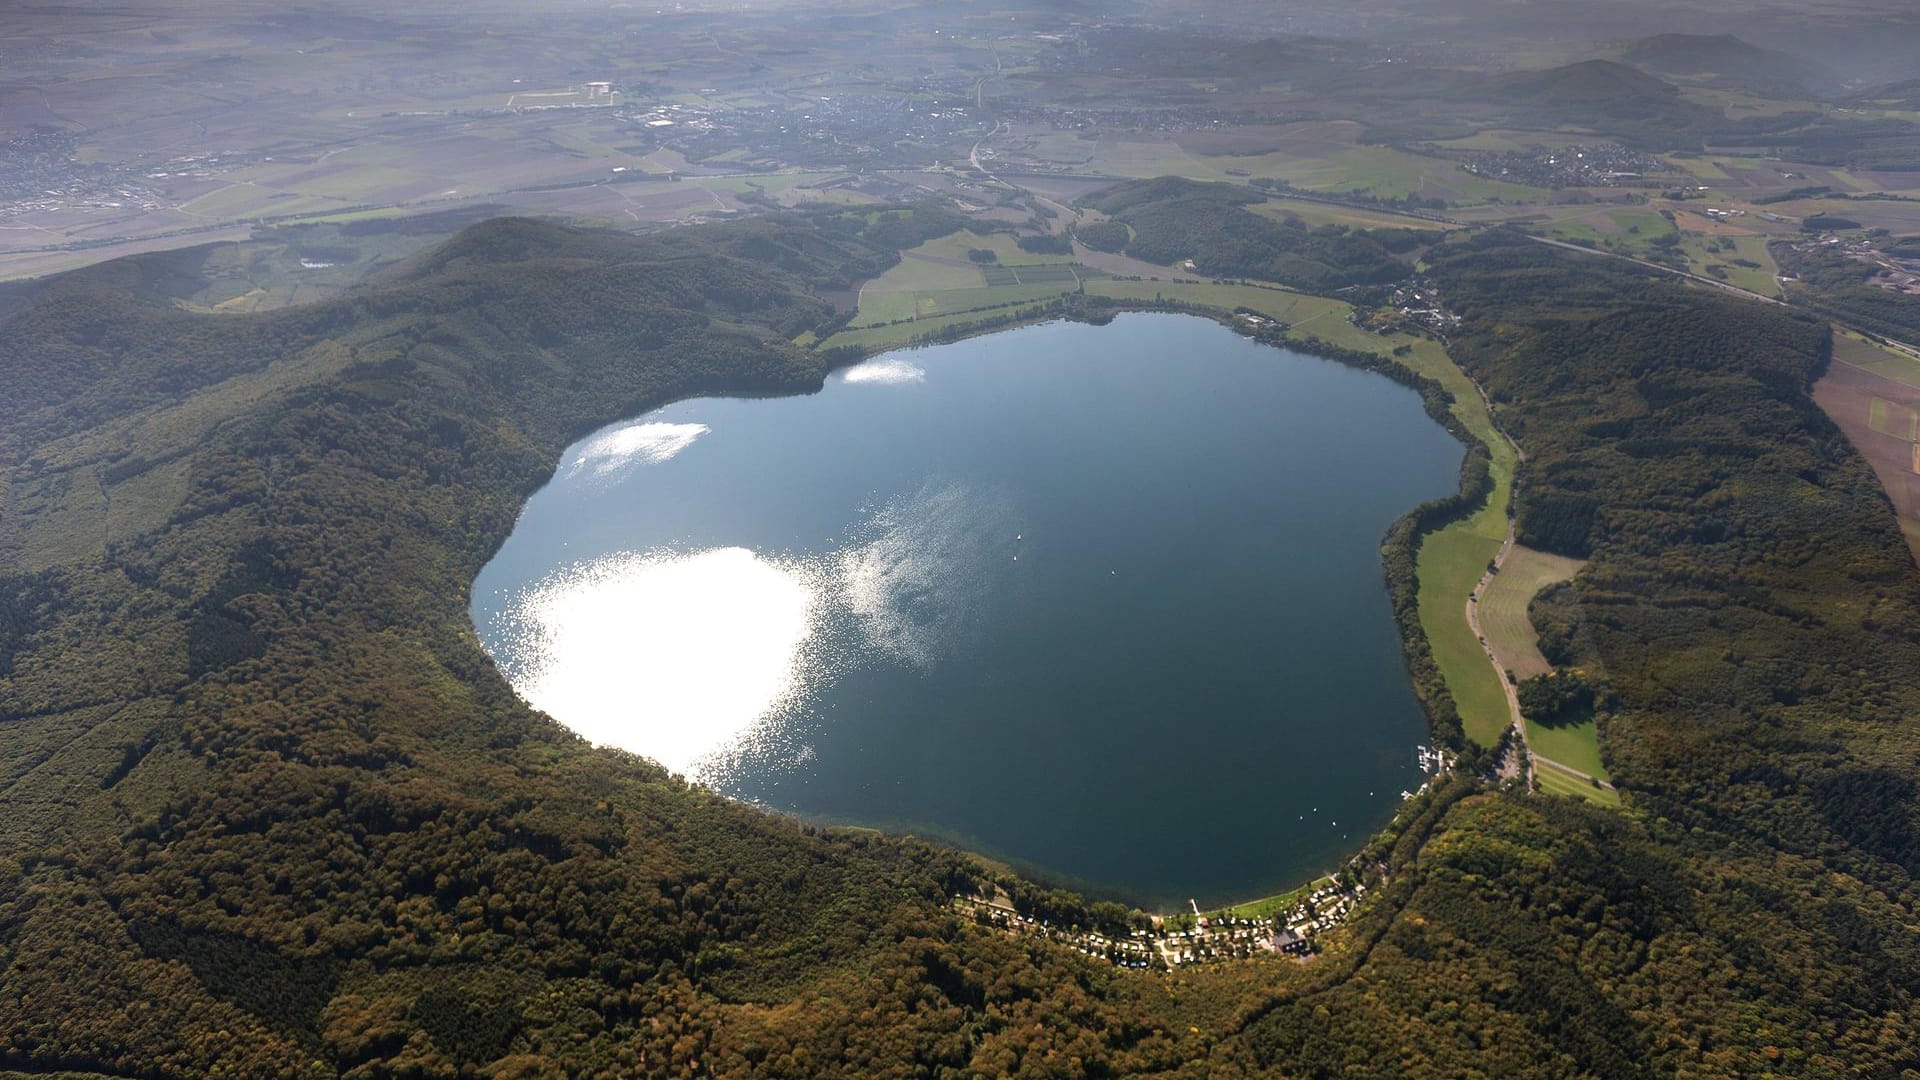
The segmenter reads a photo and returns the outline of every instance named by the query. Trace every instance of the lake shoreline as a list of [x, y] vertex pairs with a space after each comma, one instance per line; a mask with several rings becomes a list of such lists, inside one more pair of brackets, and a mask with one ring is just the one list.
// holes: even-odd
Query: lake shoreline
[[[1459, 440], [1467, 434], [1446, 410], [1452, 400], [1438, 384], [1385, 356], [1359, 352], [1312, 339], [1303, 340], [1279, 335], [1244, 317], [1185, 304], [1124, 301], [1093, 311], [1048, 311], [967, 328], [960, 340], [980, 337], [1016, 327], [1059, 321], [1102, 326], [1128, 313], [1172, 314], [1203, 318], [1264, 344], [1384, 376], [1414, 389], [1422, 397], [1427, 413]], [[1146, 894], [1125, 887], [1107, 886], [1051, 868], [1038, 861], [996, 854], [990, 844], [967, 838], [961, 830], [896, 823], [879, 824], [878, 829], [893, 835], [915, 836], [969, 854], [1034, 881], [1079, 892], [1095, 898], [1117, 898], [1144, 908], [1178, 903], [1170, 898], [1148, 902]], [[769, 806], [752, 799], [739, 799], [751, 806], [801, 823], [832, 828], [876, 828], [857, 817], [811, 814]], [[839, 355], [827, 370], [828, 376], [879, 355], [914, 351], [922, 345], [947, 344], [943, 341]], [[1296, 893], [1299, 885], [1275, 893], [1256, 889], [1254, 898], [1210, 905], [1209, 910], [1225, 911]], [[826, 387], [826, 374], [818, 384], [791, 394], [773, 391], [725, 397], [757, 399], [815, 395]], [[1424, 504], [1395, 521], [1388, 529], [1389, 540], [1431, 504]], [[1416, 698], [1428, 715], [1429, 732], [1437, 730], [1430, 704], [1415, 684]], [[1388, 598], [1393, 599], [1393, 567], [1388, 563]], [[1322, 881], [1327, 875], [1324, 863], [1311, 880]], [[1470, 455], [1463, 463], [1463, 478], [1473, 462]], [[1462, 498], [1464, 491], [1438, 501], [1445, 502]], [[668, 407], [673, 401], [641, 415]]]

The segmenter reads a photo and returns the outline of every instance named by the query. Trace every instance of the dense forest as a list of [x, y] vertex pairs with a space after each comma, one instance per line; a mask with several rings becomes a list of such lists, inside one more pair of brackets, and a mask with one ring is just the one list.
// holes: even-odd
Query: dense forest
[[[762, 219], [637, 237], [511, 219], [486, 222], [340, 299], [259, 315], [195, 316], [171, 303], [195, 274], [192, 251], [110, 262], [15, 296], [0, 330], [0, 726], [0, 1069], [142, 1076], [1466, 1076], [1896, 1076], [1919, 1067], [1915, 746], [1903, 723], [1920, 711], [1920, 582], [1871, 473], [1806, 395], [1829, 349], [1821, 324], [1496, 234], [1431, 250], [1425, 257], [1466, 320], [1453, 346], [1530, 456], [1517, 513], [1527, 543], [1592, 559], [1587, 572], [1538, 606], [1554, 656], [1607, 690], [1605, 746], [1628, 811], [1493, 790], [1468, 778], [1436, 788], [1365, 852], [1384, 883], [1314, 964], [1269, 959], [1171, 975], [1125, 972], [1048, 943], [978, 929], [943, 904], [988, 873], [968, 857], [907, 839], [806, 827], [719, 798], [626, 754], [594, 750], [520, 704], [481, 651], [466, 618], [466, 589], [569, 440], [603, 423], [695, 392], [809, 392], [835, 359], [790, 343], [845, 322], [829, 301], [956, 220], [928, 211]], [[1112, 923], [1120, 912], [1010, 881], [1022, 903], [1057, 919]], [[1174, 228], [1113, 201], [1136, 234]]]
[[[1401, 229], [1364, 230], [1338, 225], [1310, 226], [1296, 219], [1269, 218], [1247, 208], [1267, 201], [1264, 196], [1240, 185], [1164, 178], [1119, 184], [1088, 197], [1084, 204], [1109, 216], [1110, 221], [1080, 229], [1082, 241], [1101, 250], [1118, 250], [1147, 261], [1169, 266], [1191, 258], [1196, 269], [1209, 275], [1265, 279], [1305, 290], [1328, 291], [1353, 285], [1386, 283], [1407, 276], [1408, 265], [1394, 257], [1419, 245], [1417, 235]], [[1130, 236], [1115, 230], [1115, 222], [1130, 229]]]

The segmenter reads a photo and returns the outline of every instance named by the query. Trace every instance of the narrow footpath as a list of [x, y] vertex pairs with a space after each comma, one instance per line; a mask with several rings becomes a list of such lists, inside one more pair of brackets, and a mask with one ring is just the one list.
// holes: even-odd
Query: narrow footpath
[[1473, 589], [1465, 606], [1467, 622], [1488, 661], [1493, 667], [1508, 704], [1510, 723], [1523, 759], [1527, 765], [1524, 774], [1529, 791], [1534, 790], [1533, 765], [1534, 756], [1527, 742], [1525, 725], [1517, 695], [1517, 689], [1497, 660], [1482, 630], [1478, 616], [1479, 600], [1503, 565], [1515, 542], [1515, 529], [1510, 519], [1506, 535], [1491, 565]]

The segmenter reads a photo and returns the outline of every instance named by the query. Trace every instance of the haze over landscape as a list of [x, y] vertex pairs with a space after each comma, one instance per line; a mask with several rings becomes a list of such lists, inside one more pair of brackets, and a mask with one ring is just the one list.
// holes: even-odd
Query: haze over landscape
[[140, 1], [7, 7], [0, 25], [0, 1077], [1909, 1077], [1920, 1067], [1920, 12], [1904, 0], [1578, 4], [1544, 0], [539, 3]]

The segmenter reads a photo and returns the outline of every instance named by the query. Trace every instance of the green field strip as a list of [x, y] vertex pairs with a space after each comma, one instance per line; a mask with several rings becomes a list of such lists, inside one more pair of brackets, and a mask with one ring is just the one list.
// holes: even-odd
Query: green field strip
[[1380, 337], [1351, 324], [1347, 319], [1352, 307], [1342, 301], [1275, 288], [1240, 285], [1097, 279], [1085, 282], [1086, 294], [1142, 302], [1170, 301], [1212, 308], [1225, 312], [1242, 307], [1291, 325], [1293, 338], [1315, 337], [1339, 346], [1380, 354], [1411, 339]]
[[1401, 362], [1442, 384], [1455, 398], [1451, 411], [1475, 438], [1489, 448], [1493, 489], [1486, 503], [1474, 514], [1427, 536], [1421, 543], [1416, 564], [1420, 622], [1435, 661], [1451, 693], [1467, 737], [1482, 745], [1492, 745], [1510, 725], [1511, 717], [1503, 686], [1466, 618], [1466, 602], [1505, 539], [1516, 455], [1512, 445], [1499, 433], [1479, 391], [1437, 343], [1425, 342]]
[[1291, 910], [1315, 888], [1333, 879], [1321, 878], [1282, 893], [1250, 901], [1207, 913], [1211, 916], [1219, 916], [1250, 919], [1274, 918]]
[[956, 326], [989, 319], [1020, 319], [1038, 315], [1046, 309], [1045, 303], [1017, 305], [980, 311], [965, 311], [944, 315], [921, 318], [893, 324], [844, 330], [818, 343], [817, 347], [824, 349], [850, 345], [868, 349], [882, 349], [908, 345], [916, 340]]

